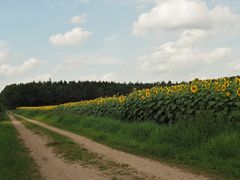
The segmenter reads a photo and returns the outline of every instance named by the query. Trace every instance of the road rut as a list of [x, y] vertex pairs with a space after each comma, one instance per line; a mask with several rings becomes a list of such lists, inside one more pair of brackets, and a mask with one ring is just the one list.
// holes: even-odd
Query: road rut
[[155, 179], [172, 180], [203, 180], [208, 179], [210, 178], [200, 175], [194, 174], [185, 170], [179, 169], [180, 168], [170, 166], [157, 161], [141, 157], [136, 156], [128, 153], [117, 150], [111, 148], [93, 141], [87, 138], [67, 131], [48, 125], [44, 123], [15, 114], [15, 115], [28, 121], [32, 123], [40, 126], [70, 138], [75, 142], [79, 144], [87, 149], [92, 152], [95, 153], [102, 155], [110, 159], [115, 162], [123, 164], [126, 164], [140, 173], [146, 174], [150, 176], [157, 178]]
[[84, 167], [78, 164], [69, 164], [55, 155], [55, 154], [50, 148], [46, 146], [46, 143], [42, 137], [36, 134], [35, 134], [26, 128], [25, 127], [20, 121], [17, 121], [15, 117], [11, 115], [9, 115], [10, 119], [11, 119], [13, 124], [17, 130], [23, 140], [25, 144], [29, 149], [30, 150], [30, 154], [39, 166], [41, 174], [42, 174], [44, 179], [51, 180], [98, 180], [111, 179], [103, 176], [100, 172], [93, 168], [89, 167]]

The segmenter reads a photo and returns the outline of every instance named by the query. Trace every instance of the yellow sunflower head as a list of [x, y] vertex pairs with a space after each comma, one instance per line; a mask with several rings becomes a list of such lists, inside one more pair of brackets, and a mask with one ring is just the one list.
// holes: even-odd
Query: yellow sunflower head
[[145, 96], [146, 94], [146, 97], [150, 97], [151, 93], [150, 95], [150, 92], [146, 92]]
[[225, 85], [226, 84], [222, 85], [222, 90], [223, 92], [226, 91], [227, 86]]
[[237, 94], [240, 98], [240, 88], [238, 88], [237, 90]]
[[218, 91], [222, 90], [221, 89], [221, 87], [219, 83], [218, 85], [216, 85], [215, 89]]
[[198, 89], [199, 88], [195, 85], [191, 86], [191, 92], [193, 93], [197, 93]]
[[229, 97], [231, 96], [231, 93], [230, 92], [226, 92], [226, 96]]
[[154, 90], [154, 95], [158, 95], [158, 93], [159, 93], [157, 89]]
[[120, 103], [123, 103], [125, 101], [125, 97], [124, 96], [120, 96], [119, 99]]
[[240, 77], [236, 77], [236, 80], [237, 84], [240, 84]]
[[144, 100], [145, 100], [145, 96], [141, 96], [141, 99]]
[[149, 90], [151, 89], [146, 89], [145, 91], [146, 93], [151, 91]]

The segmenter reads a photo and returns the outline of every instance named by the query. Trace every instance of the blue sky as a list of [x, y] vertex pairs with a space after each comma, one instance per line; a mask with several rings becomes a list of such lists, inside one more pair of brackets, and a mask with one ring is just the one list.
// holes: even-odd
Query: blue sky
[[6, 0], [0, 2], [0, 91], [8, 84], [52, 79], [53, 81], [64, 80], [101, 80], [126, 82], [133, 81], [149, 82], [167, 80], [179, 81], [184, 80], [189, 80], [195, 77], [202, 78], [237, 75], [240, 69], [239, 53], [240, 43], [240, 0], [234, 0], [120, 0], [43, 0], [39, 1], [35, 0]]

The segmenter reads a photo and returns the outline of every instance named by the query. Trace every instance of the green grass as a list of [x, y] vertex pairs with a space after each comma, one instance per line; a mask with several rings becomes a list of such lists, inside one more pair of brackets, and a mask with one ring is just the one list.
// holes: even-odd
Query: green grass
[[114, 177], [118, 177], [130, 175], [137, 178], [133, 171], [123, 164], [119, 164], [112, 161], [110, 161], [96, 154], [90, 152], [86, 149], [82, 147], [78, 144], [74, 142], [69, 138], [44, 128], [21, 119], [21, 118], [16, 117], [22, 121], [27, 128], [36, 133], [47, 137], [49, 141], [48, 140], [47, 146], [52, 147], [55, 153], [59, 156], [63, 158], [69, 163], [79, 163], [82, 165], [91, 165], [97, 168], [110, 176]]
[[36, 165], [33, 160], [29, 155], [29, 152], [22, 142], [18, 137], [18, 135], [16, 131], [10, 121], [1, 121], [0, 124], [0, 179], [3, 180], [39, 180], [41, 179], [40, 174]]
[[198, 115], [198, 118], [193, 119], [190, 117], [186, 117], [187, 120], [183, 120], [171, 126], [158, 125], [152, 122], [130, 123], [119, 121], [115, 119], [107, 118], [86, 117], [74, 114], [57, 112], [15, 111], [25, 116], [30, 117], [49, 124], [78, 134], [86, 136], [94, 140], [108, 145], [115, 148], [126, 151], [131, 153], [166, 161], [172, 163], [182, 165], [196, 171], [204, 172], [211, 175], [225, 179], [240, 179], [240, 130], [239, 125], [236, 124], [226, 123], [223, 116], [219, 113], [217, 116], [208, 112]]

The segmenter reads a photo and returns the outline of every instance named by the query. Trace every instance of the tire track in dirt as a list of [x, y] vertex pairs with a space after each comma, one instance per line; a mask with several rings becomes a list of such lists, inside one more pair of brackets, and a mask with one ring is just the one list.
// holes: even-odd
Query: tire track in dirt
[[106, 157], [117, 163], [126, 164], [137, 171], [141, 174], [146, 174], [150, 176], [148, 177], [155, 177], [156, 179], [171, 180], [205, 180], [210, 178], [200, 175], [191, 173], [184, 170], [161, 163], [157, 161], [141, 157], [136, 156], [128, 153], [117, 150], [111, 148], [93, 141], [87, 138], [67, 131], [48, 125], [44, 123], [15, 114], [13, 114], [28, 121], [32, 123], [40, 126], [70, 138], [75, 142], [79, 144], [87, 149], [92, 152]]
[[69, 164], [64, 161], [64, 159], [61, 159], [55, 155], [55, 154], [50, 148], [46, 146], [46, 143], [42, 137], [36, 134], [35, 134], [29, 130], [19, 121], [17, 121], [15, 117], [11, 115], [9, 115], [10, 119], [11, 119], [14, 126], [17, 130], [23, 140], [25, 144], [29, 149], [31, 155], [38, 165], [40, 169], [40, 171], [44, 178], [48, 180], [101, 180], [110, 179], [105, 176], [98, 171], [94, 168], [88, 167], [84, 167], [78, 164]]

